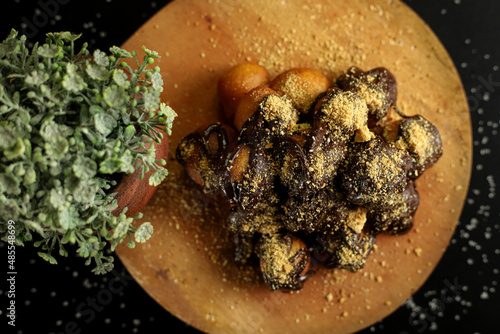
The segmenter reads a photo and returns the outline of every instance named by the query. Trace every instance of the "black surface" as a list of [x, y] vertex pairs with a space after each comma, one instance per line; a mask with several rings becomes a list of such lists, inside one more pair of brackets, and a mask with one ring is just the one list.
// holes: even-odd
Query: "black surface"
[[[500, 0], [406, 0], [408, 4], [428, 23], [444, 44], [459, 70], [470, 104], [474, 135], [474, 158], [472, 180], [463, 213], [452, 241], [442, 260], [427, 282], [417, 293], [392, 315], [361, 333], [377, 333], [498, 333], [500, 326], [498, 286], [500, 265], [500, 212], [496, 183], [500, 182], [499, 164], [500, 79]], [[130, 277], [117, 258], [115, 273], [105, 276], [94, 276], [82, 262], [74, 259], [59, 259], [59, 266], [52, 266], [37, 256], [34, 247], [17, 248], [16, 305], [17, 316], [15, 329], [7, 325], [6, 311], [8, 299], [6, 295], [7, 251], [5, 244], [0, 244], [0, 259], [5, 259], [1, 268], [0, 298], [0, 333], [101, 333], [105, 331], [113, 333], [199, 333], [185, 325], [163, 309]], [[4, 39], [12, 27], [25, 33], [31, 41], [43, 40], [45, 32], [67, 30], [83, 33], [91, 48], [107, 49], [110, 45], [119, 45], [168, 1], [108, 1], [46, 0], [37, 1], [3, 0], [0, 15], [0, 38]]]

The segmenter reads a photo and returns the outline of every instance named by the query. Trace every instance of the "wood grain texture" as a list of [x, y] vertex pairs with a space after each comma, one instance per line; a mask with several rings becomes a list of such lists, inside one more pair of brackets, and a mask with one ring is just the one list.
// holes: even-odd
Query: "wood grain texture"
[[143, 211], [144, 219], [153, 223], [155, 231], [150, 241], [133, 249], [118, 247], [119, 257], [140, 285], [167, 310], [187, 323], [208, 333], [344, 333], [357, 331], [385, 317], [397, 308], [424, 283], [444, 253], [458, 221], [467, 191], [471, 169], [471, 132], [468, 106], [460, 79], [449, 56], [437, 38], [415, 13], [399, 1], [378, 0], [268, 1], [175, 1], [161, 10], [125, 43], [124, 48], [139, 50], [145, 44], [163, 57], [160, 63], [165, 84], [162, 98], [179, 113], [170, 140], [171, 156], [181, 138], [202, 124], [224, 120], [216, 94], [216, 83], [219, 76], [233, 65], [247, 61], [258, 63], [267, 68], [273, 77], [282, 71], [297, 66], [317, 69], [333, 79], [353, 65], [366, 70], [380, 65], [391, 69], [398, 81], [398, 106], [408, 115], [421, 114], [436, 125], [442, 135], [444, 154], [438, 163], [417, 180], [421, 201], [413, 231], [401, 236], [378, 236], [376, 249], [363, 269], [355, 274], [341, 270], [320, 270], [300, 292], [288, 294], [268, 291], [254, 268], [236, 266], [232, 259], [232, 246], [223, 228], [224, 210], [216, 203], [208, 203], [191, 185], [174, 160], [169, 161], [170, 175]]

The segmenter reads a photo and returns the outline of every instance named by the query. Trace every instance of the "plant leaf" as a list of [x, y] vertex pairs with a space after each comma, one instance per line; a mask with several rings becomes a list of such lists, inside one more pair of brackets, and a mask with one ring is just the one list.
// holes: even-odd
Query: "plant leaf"
[[109, 59], [105, 52], [102, 51], [97, 49], [97, 50], [94, 51], [93, 56], [94, 61], [97, 65], [105, 67], [109, 66]]
[[58, 56], [62, 50], [63, 49], [59, 46], [54, 44], [44, 44], [38, 48], [37, 51], [38, 55], [39, 55], [45, 58], [54, 58]]
[[92, 236], [85, 240], [85, 242], [81, 243], [80, 246], [77, 251], [79, 255], [85, 258], [90, 257], [94, 257], [97, 253], [99, 250], [100, 246], [98, 241], [97, 238]]
[[126, 233], [127, 233], [132, 220], [131, 218], [127, 218], [119, 223], [114, 229], [113, 235], [113, 239], [119, 239], [126, 235]]
[[35, 70], [30, 73], [30, 74], [26, 76], [25, 80], [25, 84], [33, 86], [38, 86], [46, 82], [50, 77], [48, 73], [40, 71], [41, 70]]
[[76, 74], [72, 73], [69, 73], [64, 76], [62, 83], [62, 85], [67, 91], [74, 92], [78, 92], [84, 89], [85, 85], [83, 78], [82, 78]]
[[120, 170], [122, 164], [121, 160], [113, 158], [109, 158], [111, 159], [107, 159], [100, 163], [100, 167], [99, 171], [104, 174], [112, 174]]
[[88, 63], [85, 69], [85, 70], [88, 75], [93, 79], [99, 81], [104, 81], [108, 79], [110, 75], [108, 71], [105, 67], [94, 64], [93, 64]]
[[42, 258], [52, 264], [57, 264], [57, 262], [55, 258], [51, 255], [47, 253], [43, 252], [38, 252], [37, 254]]
[[168, 176], [168, 170], [162, 167], [158, 167], [150, 176], [148, 182], [150, 186], [156, 186], [160, 185], [163, 180]]
[[96, 130], [100, 133], [105, 136], [108, 136], [118, 124], [117, 123], [115, 119], [110, 115], [105, 113], [99, 113], [94, 116], [94, 122]]
[[66, 196], [63, 194], [61, 189], [52, 188], [50, 192], [49, 197], [49, 201], [53, 208], [61, 211], [65, 209], [67, 201], [66, 200]]
[[144, 97], [144, 109], [147, 111], [155, 111], [159, 108], [160, 102], [160, 97], [159, 92], [154, 91], [150, 91], [146, 93], [145, 93], [143, 99]]
[[128, 96], [124, 90], [124, 89], [116, 85], [112, 85], [114, 86], [110, 86], [105, 89], [103, 95], [104, 99], [108, 106], [113, 107], [119, 107], [124, 104]]
[[127, 75], [124, 71], [120, 69], [117, 69], [113, 71], [113, 79], [116, 84], [120, 87], [127, 89], [129, 88], [131, 83], [130, 82]]
[[153, 225], [149, 222], [145, 222], [136, 230], [135, 235], [135, 240], [140, 243], [143, 243], [147, 241], [151, 236], [154, 231]]
[[161, 74], [157, 72], [155, 72], [152, 76], [151, 78], [152, 88], [161, 92], [163, 89], [163, 85], [164, 83]]
[[97, 172], [97, 165], [95, 161], [87, 157], [78, 156], [74, 163], [72, 167], [73, 171], [77, 177], [84, 180], [92, 178]]

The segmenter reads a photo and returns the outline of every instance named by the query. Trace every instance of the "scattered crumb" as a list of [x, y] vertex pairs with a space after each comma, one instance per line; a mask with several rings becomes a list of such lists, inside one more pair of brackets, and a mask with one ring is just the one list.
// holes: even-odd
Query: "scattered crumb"
[[414, 252], [418, 257], [420, 257], [422, 253], [422, 249], [420, 248], [416, 248], [415, 247]]

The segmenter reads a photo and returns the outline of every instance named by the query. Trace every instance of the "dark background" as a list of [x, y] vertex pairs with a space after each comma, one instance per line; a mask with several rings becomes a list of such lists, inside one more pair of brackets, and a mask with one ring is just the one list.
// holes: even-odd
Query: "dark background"
[[[417, 12], [431, 27], [448, 50], [462, 78], [470, 106], [474, 137], [474, 156], [472, 180], [463, 213], [451, 243], [442, 260], [424, 286], [397, 311], [382, 321], [366, 329], [363, 333], [496, 333], [500, 332], [499, 290], [500, 268], [500, 212], [496, 183], [500, 182], [499, 144], [500, 96], [497, 92], [500, 88], [500, 0], [405, 0], [407, 4]], [[101, 332], [124, 333], [198, 333], [165, 311], [136, 283], [132, 280], [117, 257], [115, 263], [116, 273], [105, 276], [94, 276], [81, 260], [58, 258], [59, 266], [53, 266], [38, 257], [32, 245], [16, 249], [17, 276], [16, 281], [17, 324], [15, 329], [6, 325], [7, 286], [5, 280], [7, 251], [4, 243], [0, 243], [0, 258], [4, 259], [0, 287], [0, 332], [25, 334], [38, 333], [62, 333], [80, 329], [82, 333]], [[112, 45], [120, 45], [151, 16], [169, 1], [79, 0], [45, 0], [39, 1], [3, 0], [0, 15], [0, 40], [4, 39], [12, 28], [25, 33], [31, 41], [43, 41], [45, 32], [66, 30], [83, 33], [91, 48], [106, 50]], [[102, 301], [92, 308], [92, 301], [98, 298]]]

